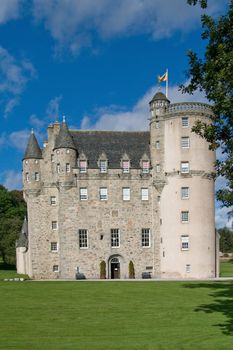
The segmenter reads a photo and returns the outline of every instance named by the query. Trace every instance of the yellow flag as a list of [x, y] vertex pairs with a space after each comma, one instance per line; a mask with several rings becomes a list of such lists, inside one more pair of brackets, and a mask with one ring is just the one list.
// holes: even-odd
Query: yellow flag
[[168, 79], [168, 75], [167, 70], [162, 76], [158, 76], [158, 81], [161, 82], [169, 80]]

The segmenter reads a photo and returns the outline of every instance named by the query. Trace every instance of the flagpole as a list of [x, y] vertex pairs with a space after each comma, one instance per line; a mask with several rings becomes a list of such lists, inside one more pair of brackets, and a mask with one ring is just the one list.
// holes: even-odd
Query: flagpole
[[168, 70], [167, 68], [166, 73], [167, 77], [166, 82], [166, 98], [168, 98]]

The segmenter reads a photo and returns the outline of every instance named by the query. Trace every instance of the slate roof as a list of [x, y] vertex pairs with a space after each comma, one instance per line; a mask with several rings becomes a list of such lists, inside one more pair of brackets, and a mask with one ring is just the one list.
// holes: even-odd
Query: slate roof
[[26, 216], [25, 215], [24, 221], [22, 226], [21, 231], [19, 235], [19, 238], [16, 243], [16, 247], [26, 247], [27, 249], [28, 245], [28, 224]]
[[127, 153], [131, 162], [131, 168], [140, 168], [140, 161], [145, 153], [150, 159], [150, 151], [149, 147], [150, 135], [149, 131], [141, 132], [132, 132], [110, 131], [78, 131], [70, 130], [74, 143], [79, 154], [83, 152], [89, 161], [88, 166], [90, 168], [97, 168], [98, 161], [102, 153], [105, 153], [108, 160], [108, 164], [109, 168], [119, 168], [121, 167], [120, 163], [124, 154]]
[[54, 150], [60, 148], [65, 148], [76, 149], [75, 145], [68, 129], [67, 123], [63, 121], [60, 128], [58, 136], [57, 136], [54, 148]]
[[42, 152], [39, 146], [36, 138], [34, 133], [32, 132], [29, 138], [25, 153], [23, 159], [41, 159], [42, 157]]
[[161, 92], [157, 92], [153, 97], [151, 101], [150, 100], [150, 104], [152, 101], [162, 100], [165, 100], [169, 102], [170, 102], [165, 95]]

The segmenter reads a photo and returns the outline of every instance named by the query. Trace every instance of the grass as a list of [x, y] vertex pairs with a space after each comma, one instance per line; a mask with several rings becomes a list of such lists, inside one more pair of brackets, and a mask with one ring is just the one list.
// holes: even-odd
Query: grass
[[220, 265], [220, 276], [223, 277], [233, 277], [233, 259], [229, 260], [231, 261], [225, 262], [221, 262]]
[[[8, 282], [0, 281], [0, 298], [1, 302], [0, 323], [0, 349], [32, 350], [77, 350], [121, 350], [168, 350], [190, 350], [194, 349], [203, 350], [218, 350], [231, 349], [233, 340], [233, 282], [154, 282], [150, 281], [134, 282], [90, 282], [86, 281], [72, 282], [35, 282], [31, 281], [19, 282]], [[13, 269], [5, 272], [13, 273]]]
[[21, 277], [27, 279], [28, 277], [27, 275], [17, 274], [15, 267], [15, 265], [4, 264], [1, 259], [0, 261], [0, 280], [7, 279], [17, 278]]

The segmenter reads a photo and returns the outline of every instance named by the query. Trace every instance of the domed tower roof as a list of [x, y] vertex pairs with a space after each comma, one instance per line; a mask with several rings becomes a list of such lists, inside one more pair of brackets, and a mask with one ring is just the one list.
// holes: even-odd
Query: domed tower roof
[[76, 148], [72, 137], [68, 129], [68, 127], [64, 119], [63, 121], [60, 128], [59, 133], [56, 139], [55, 143], [54, 150], [56, 149], [63, 148], [67, 148], [76, 150]]
[[151, 102], [161, 100], [166, 101], [170, 103], [170, 102], [167, 98], [163, 93], [159, 91], [160, 92], [158, 92], [155, 94], [150, 102], [151, 104]]
[[23, 159], [42, 159], [42, 153], [36, 138], [34, 133], [33, 130], [29, 138], [25, 153]]

